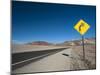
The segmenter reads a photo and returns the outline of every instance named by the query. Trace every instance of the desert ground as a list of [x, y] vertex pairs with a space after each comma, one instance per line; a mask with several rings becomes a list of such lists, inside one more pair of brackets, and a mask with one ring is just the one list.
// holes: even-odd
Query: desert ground
[[86, 69], [95, 69], [96, 67], [96, 52], [95, 48], [96, 50], [95, 45], [85, 45], [85, 60], [83, 60], [83, 50], [82, 46], [73, 46], [72, 49], [71, 54], [72, 60], [71, 58], [72, 66], [72, 70]]
[[[31, 45], [16, 45], [12, 46], [12, 54], [17, 53], [29, 52], [32, 51], [30, 52], [34, 51], [32, 52], [47, 51], [43, 54], [41, 52], [41, 55], [46, 55], [45, 54], [47, 55], [42, 57], [44, 58], [37, 59], [39, 60], [31, 61], [32, 62], [19, 68], [13, 70], [12, 73], [22, 73], [37, 72], [41, 72], [56, 71], [62, 71], [77, 70], [95, 69], [96, 67], [96, 51], [95, 44], [91, 44], [93, 45], [85, 45], [85, 60], [83, 60], [83, 49], [82, 45], [76, 46], [77, 45], [71, 46], [43, 46], [33, 45], [35, 46]], [[57, 50], [54, 49], [59, 49], [61, 48], [65, 48], [65, 49], [57, 51]], [[50, 51], [52, 52], [48, 51], [48, 50], [52, 50]], [[55, 50], [54, 52], [51, 51]]]

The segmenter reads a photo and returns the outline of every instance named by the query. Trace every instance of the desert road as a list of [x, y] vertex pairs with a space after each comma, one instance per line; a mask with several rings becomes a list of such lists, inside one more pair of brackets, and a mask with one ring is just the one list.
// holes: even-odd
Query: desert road
[[[71, 51], [67, 48], [59, 48], [57, 49], [53, 49], [42, 51], [27, 52], [23, 53], [16, 53], [11, 56], [13, 56], [12, 59], [13, 59], [12, 64], [13, 73], [23, 73], [32, 72], [36, 72], [51, 71], [55, 71], [62, 70], [66, 69], [63, 67], [65, 67], [64, 63], [70, 62], [69, 63], [71, 62], [66, 59], [68, 58], [64, 56], [63, 53], [65, 53], [69, 54], [70, 52]], [[63, 69], [61, 68], [62, 66], [63, 68]], [[65, 62], [66, 61], [68, 62]], [[69, 66], [70, 68], [70, 65]]]
[[89, 46], [85, 46], [86, 52], [87, 50], [86, 55], [86, 61], [81, 60], [83, 59], [82, 52], [82, 46], [65, 47], [52, 47], [47, 46], [35, 47], [37, 46], [33, 47], [34, 46], [30, 47], [28, 45], [29, 50], [24, 50], [26, 49], [26, 45], [24, 48], [23, 46], [21, 47], [17, 46], [14, 50], [12, 54], [12, 74], [27, 73], [31, 73], [44, 72], [59, 71], [75, 70], [91, 69], [95, 69], [95, 50], [92, 48], [95, 46], [89, 45], [91, 46], [87, 45]]

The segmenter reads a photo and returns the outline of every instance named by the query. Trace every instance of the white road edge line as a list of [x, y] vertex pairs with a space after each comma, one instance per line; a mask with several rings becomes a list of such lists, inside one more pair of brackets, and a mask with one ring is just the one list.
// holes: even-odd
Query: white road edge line
[[51, 54], [52, 53], [50, 53], [36, 57], [32, 58], [19, 62], [12, 64], [12, 66], [19, 64], [32, 60], [37, 59], [44, 56]]

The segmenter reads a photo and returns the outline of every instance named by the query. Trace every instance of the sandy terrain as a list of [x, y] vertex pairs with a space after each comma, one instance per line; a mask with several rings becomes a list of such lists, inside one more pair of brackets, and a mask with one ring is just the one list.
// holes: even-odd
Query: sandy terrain
[[[72, 68], [73, 70], [86, 69], [95, 69], [96, 67], [96, 61], [95, 57], [96, 59], [96, 54], [95, 45], [85, 45], [85, 60], [83, 60], [83, 53], [82, 46], [73, 46], [72, 48], [71, 55], [72, 59], [71, 60], [72, 64]], [[74, 59], [76, 60], [73, 60]]]
[[[71, 70], [82, 70], [91, 69], [95, 69], [96, 67], [96, 54], [95, 45], [85, 45], [85, 60], [83, 60], [83, 51], [82, 46], [70, 46], [69, 48], [59, 52], [43, 58], [37, 61], [31, 63], [27, 65], [17, 69], [12, 72], [14, 73], [21, 73], [36, 72], [40, 72], [55, 71], [62, 71], [66, 70], [64, 71]], [[25, 45], [21, 46], [17, 46], [15, 47], [13, 46], [14, 49], [16, 49], [12, 52], [19, 52], [28, 51], [28, 49], [30, 49], [29, 51], [34, 51], [45, 50], [59, 48], [69, 47], [67, 46], [58, 46], [60, 47], [56, 46], [36, 46]], [[63, 55], [63, 53], [67, 54], [68, 55]]]

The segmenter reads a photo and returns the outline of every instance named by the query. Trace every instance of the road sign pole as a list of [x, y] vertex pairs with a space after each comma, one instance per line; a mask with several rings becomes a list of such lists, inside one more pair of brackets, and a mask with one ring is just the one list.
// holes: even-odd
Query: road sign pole
[[85, 54], [84, 43], [84, 36], [82, 34], [82, 40], [83, 52], [83, 60], [85, 60]]

